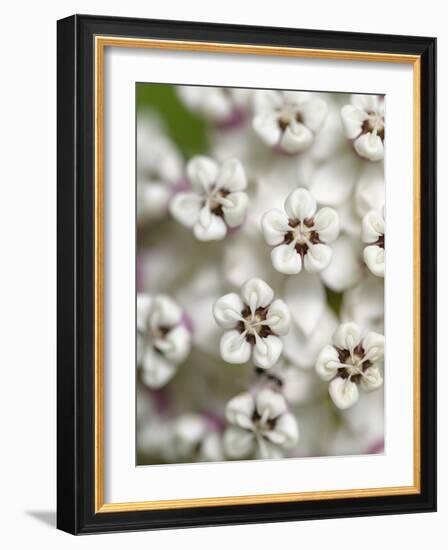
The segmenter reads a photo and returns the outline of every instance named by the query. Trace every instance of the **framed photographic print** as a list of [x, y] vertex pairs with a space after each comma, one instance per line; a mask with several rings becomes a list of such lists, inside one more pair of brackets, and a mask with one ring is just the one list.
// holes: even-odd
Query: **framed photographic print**
[[77, 15], [58, 21], [58, 527], [72, 534], [431, 511], [436, 507], [436, 408], [435, 39], [430, 38], [103, 17]]

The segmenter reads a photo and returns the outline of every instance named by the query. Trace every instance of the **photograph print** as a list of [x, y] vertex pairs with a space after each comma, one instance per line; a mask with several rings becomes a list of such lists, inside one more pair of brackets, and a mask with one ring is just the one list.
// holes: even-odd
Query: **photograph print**
[[136, 464], [141, 465], [375, 454], [384, 452], [384, 366], [385, 184], [384, 177], [386, 97], [377, 95], [289, 90], [246, 89], [164, 84], [137, 83], [136, 96]]

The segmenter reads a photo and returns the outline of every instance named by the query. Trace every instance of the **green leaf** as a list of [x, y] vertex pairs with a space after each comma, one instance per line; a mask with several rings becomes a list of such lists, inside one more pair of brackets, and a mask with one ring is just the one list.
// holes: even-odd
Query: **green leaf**
[[174, 85], [160, 84], [137, 83], [136, 88], [136, 93], [137, 113], [146, 109], [151, 109], [158, 113], [166, 127], [168, 134], [177, 145], [187, 159], [196, 154], [205, 153], [209, 148], [208, 137], [209, 127], [205, 120], [187, 109], [177, 96]]

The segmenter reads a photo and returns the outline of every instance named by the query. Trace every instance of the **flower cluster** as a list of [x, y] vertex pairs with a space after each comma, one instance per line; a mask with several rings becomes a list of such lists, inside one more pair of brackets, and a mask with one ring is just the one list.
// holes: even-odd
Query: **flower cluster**
[[185, 147], [185, 139], [176, 139], [177, 131], [188, 132], [185, 125], [166, 133], [160, 119], [138, 105], [137, 128], [137, 363], [138, 367], [137, 418], [138, 460], [139, 464], [291, 457], [380, 452], [383, 444], [383, 404], [385, 235], [384, 198], [385, 103], [384, 96], [176, 86], [176, 112], [185, 114], [203, 129], [206, 145]]

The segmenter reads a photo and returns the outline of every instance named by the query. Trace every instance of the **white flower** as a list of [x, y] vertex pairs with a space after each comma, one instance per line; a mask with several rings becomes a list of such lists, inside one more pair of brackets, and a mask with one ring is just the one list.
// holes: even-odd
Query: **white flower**
[[350, 408], [340, 413], [339, 417], [341, 421], [329, 431], [328, 437], [326, 443], [326, 451], [327, 455], [338, 455], [375, 454], [384, 452], [384, 396], [381, 390], [365, 394], [355, 407]]
[[385, 200], [384, 171], [384, 167], [383, 163], [362, 163], [364, 164], [358, 176], [354, 193], [354, 198], [355, 208], [357, 213], [361, 219], [371, 210], [380, 210], [384, 204]]
[[295, 366], [281, 359], [276, 365], [267, 370], [258, 368], [254, 369], [257, 379], [256, 389], [269, 388], [281, 393], [290, 404], [302, 404], [308, 400], [312, 391], [312, 386], [315, 376], [311, 377], [309, 372]]
[[163, 134], [163, 129], [147, 114], [138, 116], [137, 123], [137, 218], [139, 223], [144, 223], [162, 218], [167, 212], [169, 202], [176, 186], [182, 182], [184, 165], [182, 157], [173, 142]]
[[191, 345], [191, 335], [182, 323], [182, 311], [172, 299], [164, 295], [151, 296], [139, 293], [137, 297], [137, 362], [142, 370], [142, 381], [151, 388], [159, 388], [166, 384], [174, 375], [178, 365], [184, 361], [189, 353]]
[[[334, 155], [318, 165], [310, 175], [309, 184], [309, 189], [315, 199], [319, 204], [339, 209], [342, 214], [348, 205], [350, 209], [354, 209], [354, 214], [361, 219], [357, 220], [360, 225], [362, 217], [371, 209], [379, 209], [384, 203], [384, 162], [365, 162], [349, 148]], [[341, 222], [341, 230], [348, 224]], [[349, 205], [352, 200], [353, 204]]]
[[221, 88], [202, 86], [178, 86], [177, 91], [178, 95], [188, 108], [211, 120], [223, 128], [237, 127], [245, 120], [250, 101], [253, 91], [249, 89], [227, 88]]
[[332, 245], [333, 253], [332, 258], [327, 268], [321, 274], [322, 280], [326, 286], [335, 292], [341, 292], [351, 288], [359, 282], [363, 275], [362, 244], [359, 238], [353, 238], [346, 234], [341, 234], [337, 240]]
[[332, 255], [332, 249], [325, 243], [330, 243], [336, 239], [339, 233], [339, 218], [336, 211], [326, 207], [316, 211], [316, 203], [310, 192], [303, 188], [298, 188], [288, 195], [284, 205], [285, 212], [275, 209], [268, 211], [262, 218], [262, 230], [267, 244], [274, 246], [271, 255], [272, 264], [277, 271], [286, 274], [298, 274], [302, 269], [302, 264], [309, 273], [316, 273], [322, 271], [329, 265]]
[[255, 366], [266, 369], [271, 367], [278, 361], [283, 349], [283, 344], [280, 336], [286, 334], [290, 327], [290, 315], [285, 303], [279, 299], [274, 300], [274, 291], [261, 279], [254, 278], [249, 280], [241, 288], [241, 298], [236, 292], [225, 295], [218, 299], [213, 308], [214, 317], [219, 326], [228, 330], [223, 336], [220, 343], [220, 352], [222, 357], [226, 362], [234, 364], [244, 364], [252, 357]]
[[[324, 345], [328, 342], [338, 325], [338, 321], [333, 311], [327, 305], [313, 328], [309, 333], [304, 332], [296, 322], [297, 315], [293, 315], [291, 328], [288, 334], [284, 338], [284, 356], [295, 366], [296, 370], [311, 369], [315, 364], [318, 355]], [[288, 306], [290, 307], [287, 299], [286, 300]]]
[[363, 254], [364, 260], [370, 271], [375, 275], [379, 277], [384, 277], [385, 265], [385, 238], [384, 217], [383, 213], [375, 210], [371, 210], [364, 217], [362, 221], [362, 240], [369, 245], [364, 248]]
[[351, 104], [342, 107], [341, 114], [346, 135], [348, 139], [354, 140], [353, 145], [356, 152], [362, 157], [372, 161], [382, 160], [384, 157], [384, 137], [385, 133], [384, 110], [384, 97], [375, 95], [367, 95], [353, 94], [351, 98]]
[[340, 315], [342, 322], [352, 321], [362, 326], [367, 330], [382, 333], [384, 332], [384, 279], [367, 273], [367, 276], [356, 286], [344, 293]]
[[197, 156], [190, 160], [187, 166], [187, 174], [192, 187], [192, 191], [179, 193], [174, 196], [170, 205], [170, 212], [176, 220], [187, 227], [192, 228], [197, 239], [202, 241], [219, 240], [226, 236], [228, 227], [237, 227], [243, 223], [246, 213], [248, 202], [248, 196], [244, 191], [247, 185], [245, 172], [240, 162], [236, 159], [228, 159], [220, 166], [212, 159], [202, 156]]
[[227, 429], [224, 435], [224, 450], [228, 457], [233, 459], [249, 457], [255, 454], [256, 458], [282, 458], [285, 450], [294, 447], [299, 442], [299, 428], [295, 417], [288, 411], [286, 401], [282, 395], [270, 389], [266, 388], [253, 395], [248, 392], [243, 393], [230, 400], [226, 408], [226, 418], [231, 425]]
[[205, 462], [219, 461], [224, 459], [222, 444], [222, 437], [217, 431], [212, 429], [206, 417], [200, 414], [192, 413], [184, 413], [175, 419], [171, 426], [170, 441], [170, 447], [168, 450], [168, 458], [172, 461], [183, 461], [187, 460], [197, 462]]
[[316, 371], [322, 380], [329, 381], [329, 394], [335, 405], [340, 409], [346, 409], [354, 405], [359, 399], [358, 384], [364, 391], [371, 391], [381, 387], [383, 380], [379, 366], [384, 358], [384, 336], [378, 333], [370, 332], [363, 337], [359, 325], [349, 322], [340, 325], [333, 335], [333, 345], [328, 345], [323, 348], [316, 361]]
[[268, 145], [288, 153], [295, 153], [303, 151], [310, 146], [314, 138], [314, 133], [318, 131], [324, 121], [327, 111], [327, 105], [324, 100], [306, 92], [260, 90], [255, 93], [255, 116], [253, 122], [254, 129], [261, 139]]

